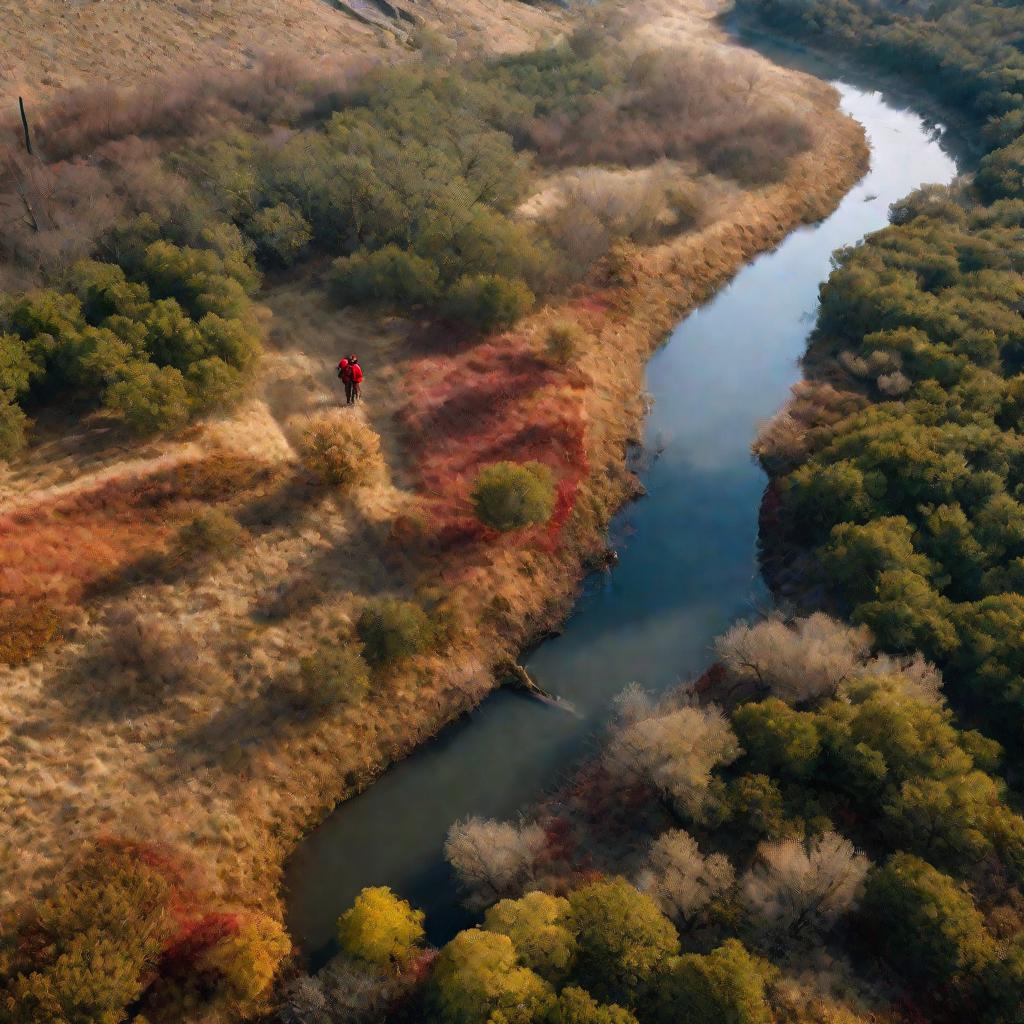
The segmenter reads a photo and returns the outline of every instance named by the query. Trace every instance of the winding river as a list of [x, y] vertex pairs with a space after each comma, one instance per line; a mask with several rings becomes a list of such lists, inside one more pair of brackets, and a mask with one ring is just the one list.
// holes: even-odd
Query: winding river
[[828, 275], [830, 253], [885, 225], [888, 205], [924, 182], [948, 182], [957, 171], [955, 148], [944, 131], [893, 99], [847, 80], [836, 80], [844, 110], [865, 126], [872, 148], [872, 169], [824, 222], [793, 232], [778, 248], [748, 265], [712, 301], [685, 319], [649, 363], [646, 385], [654, 400], [639, 466], [648, 497], [624, 510], [613, 524], [611, 542], [622, 557], [614, 571], [590, 579], [563, 634], [534, 650], [524, 663], [542, 686], [572, 702], [581, 714], [578, 718], [507, 691], [497, 691], [481, 707], [392, 769], [362, 795], [341, 805], [301, 844], [287, 867], [288, 927], [316, 967], [333, 952], [334, 921], [364, 886], [385, 884], [426, 911], [429, 938], [440, 943], [472, 920], [460, 906], [441, 848], [450, 823], [468, 815], [509, 819], [566, 775], [609, 716], [611, 698], [633, 680], [656, 692], [698, 673], [708, 664], [711, 640], [737, 617], [751, 615], [770, 601], [759, 576], [756, 554], [758, 506], [766, 480], [748, 452], [757, 427], [781, 405], [799, 374], [798, 361], [813, 321], [819, 283]]

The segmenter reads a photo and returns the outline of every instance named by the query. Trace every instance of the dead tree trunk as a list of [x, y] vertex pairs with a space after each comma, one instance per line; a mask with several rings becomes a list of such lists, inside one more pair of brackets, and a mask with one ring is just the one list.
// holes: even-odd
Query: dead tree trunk
[[28, 154], [32, 157], [33, 153], [29, 124], [23, 98], [20, 95], [18, 99], [20, 113], [24, 136], [25, 146]]

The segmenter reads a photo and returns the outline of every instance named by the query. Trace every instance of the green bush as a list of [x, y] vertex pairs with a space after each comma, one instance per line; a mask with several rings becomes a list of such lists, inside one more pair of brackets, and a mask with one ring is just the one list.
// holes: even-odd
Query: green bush
[[578, 325], [568, 322], [560, 322], [552, 325], [548, 328], [546, 342], [546, 351], [549, 359], [558, 366], [567, 366], [576, 359], [580, 351], [584, 336]]
[[197, 516], [179, 531], [177, 543], [178, 550], [187, 557], [201, 557], [205, 556], [222, 557], [236, 554], [241, 546], [249, 540], [249, 533], [231, 514], [216, 508]]
[[488, 1021], [506, 1024], [533, 1024], [542, 1019], [553, 1003], [551, 988], [531, 970], [518, 965], [513, 944], [507, 936], [487, 931], [468, 930], [460, 933], [439, 952], [432, 978], [432, 1014], [427, 1018], [447, 1024], [481, 1024]]
[[345, 304], [374, 303], [397, 307], [429, 304], [437, 299], [440, 288], [440, 277], [436, 265], [392, 243], [374, 252], [361, 251], [335, 261], [332, 268], [331, 285], [337, 301]]
[[548, 468], [537, 462], [523, 463], [501, 462], [486, 467], [477, 475], [471, 494], [475, 512], [481, 523], [504, 533], [530, 525], [543, 525], [550, 520], [555, 505], [555, 486], [553, 474]]
[[509, 327], [533, 308], [534, 295], [523, 281], [494, 274], [478, 274], [462, 276], [450, 290], [446, 299], [446, 311], [452, 317], [477, 330], [488, 332]]
[[262, 209], [254, 215], [248, 226], [248, 232], [253, 238], [261, 257], [288, 267], [297, 260], [312, 238], [312, 227], [302, 214], [285, 203], [279, 203], [273, 206]]
[[420, 606], [411, 602], [392, 599], [385, 599], [368, 604], [363, 610], [357, 624], [357, 632], [365, 647], [366, 658], [372, 665], [385, 666], [394, 664], [411, 657], [427, 648], [433, 639], [433, 629], [429, 618]]
[[300, 659], [299, 670], [301, 685], [300, 695], [304, 703], [313, 708], [324, 710], [341, 705], [357, 703], [366, 696], [370, 688], [369, 669], [361, 653], [355, 646], [340, 641], [321, 644], [314, 653]]
[[104, 406], [120, 415], [136, 433], [145, 434], [180, 428], [187, 422], [190, 410], [189, 397], [185, 381], [180, 371], [172, 367], [159, 367], [151, 363], [136, 362], [125, 368], [119, 380], [108, 388], [104, 400]]
[[0, 459], [8, 459], [20, 452], [26, 446], [29, 421], [22, 409], [11, 401], [0, 402]]

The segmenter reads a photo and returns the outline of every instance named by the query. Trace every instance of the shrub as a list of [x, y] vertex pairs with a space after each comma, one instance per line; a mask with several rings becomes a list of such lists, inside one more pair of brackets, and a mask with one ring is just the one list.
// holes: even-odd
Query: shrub
[[311, 423], [303, 433], [301, 442], [304, 461], [322, 482], [345, 490], [365, 485], [370, 482], [383, 465], [379, 435], [360, 419], [344, 411], [325, 416]]
[[13, 604], [0, 606], [0, 663], [14, 666], [28, 663], [50, 643], [59, 637], [61, 632], [61, 620], [56, 610], [44, 602], [37, 601], [24, 604]]
[[476, 514], [481, 523], [494, 529], [505, 532], [533, 525], [542, 525], [548, 522], [554, 510], [555, 488], [553, 475], [548, 468], [537, 462], [524, 463], [500, 462], [486, 467], [477, 475], [471, 494]]
[[5, 983], [0, 981], [0, 1017], [18, 1024], [58, 1021], [119, 1021], [125, 1019], [127, 1008], [138, 999], [151, 977], [152, 966], [175, 927], [169, 906], [173, 892], [165, 877], [133, 852], [114, 848], [102, 848], [92, 853], [59, 881], [47, 899], [38, 902], [19, 942], [9, 945], [15, 960], [4, 962]]
[[433, 640], [433, 632], [430, 619], [420, 606], [415, 603], [393, 599], [386, 599], [369, 604], [363, 609], [357, 624], [357, 632], [364, 645], [367, 659], [372, 665], [385, 666], [400, 662], [424, 650]]
[[189, 366], [186, 381], [193, 409], [197, 412], [220, 412], [228, 410], [239, 402], [244, 393], [245, 379], [241, 371], [229, 364], [219, 357], [210, 357], [197, 361]]
[[0, 394], [0, 459], [9, 459], [23, 450], [27, 442], [27, 433], [30, 421], [20, 407], [11, 401], [3, 401]]
[[288, 267], [299, 257], [312, 238], [312, 228], [308, 221], [296, 210], [284, 203], [279, 203], [275, 206], [262, 209], [254, 215], [248, 226], [248, 232], [253, 237], [261, 256]]
[[370, 688], [369, 669], [360, 651], [342, 643], [323, 644], [312, 654], [300, 659], [299, 676], [301, 683], [301, 697], [304, 703], [316, 709], [326, 709], [340, 705], [357, 703], [366, 696]]
[[547, 332], [546, 348], [549, 359], [557, 365], [565, 366], [573, 362], [578, 355], [583, 339], [583, 332], [577, 325], [567, 322], [561, 322], [550, 326]]
[[187, 421], [189, 414], [189, 398], [184, 378], [179, 370], [170, 366], [158, 367], [152, 363], [136, 362], [123, 369], [120, 380], [110, 386], [103, 399], [106, 407], [119, 414], [134, 431], [140, 434], [148, 434], [181, 428]]
[[226, 557], [236, 553], [241, 546], [249, 539], [248, 531], [230, 514], [220, 509], [215, 508], [196, 516], [178, 532], [177, 548], [185, 557]]
[[374, 252], [361, 251], [335, 261], [332, 268], [331, 283], [335, 297], [342, 303], [378, 303], [389, 306], [417, 305], [430, 304], [438, 298], [440, 291], [440, 275], [434, 263], [394, 244], [390, 244]]
[[399, 898], [387, 887], [370, 887], [362, 890], [351, 908], [338, 919], [337, 928], [339, 941], [342, 951], [353, 958], [377, 965], [398, 968], [408, 961], [424, 938], [423, 912], [412, 908], [408, 902]]
[[563, 989], [559, 994], [558, 1000], [549, 1017], [550, 1024], [637, 1024], [637, 1019], [631, 1012], [616, 1004], [599, 1004], [584, 989], [570, 986]]
[[492, 274], [462, 276], [450, 290], [446, 299], [446, 309], [449, 315], [475, 329], [486, 332], [507, 328], [532, 309], [534, 302], [534, 295], [523, 281]]
[[105, 644], [106, 666], [142, 690], [150, 693], [198, 680], [210, 667], [194, 637], [182, 628], [181, 624], [155, 614], [141, 614], [129, 609], [121, 609], [112, 616]]

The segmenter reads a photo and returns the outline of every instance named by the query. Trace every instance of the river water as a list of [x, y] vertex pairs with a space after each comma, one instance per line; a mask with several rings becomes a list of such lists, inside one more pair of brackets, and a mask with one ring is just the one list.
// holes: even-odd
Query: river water
[[365, 885], [387, 885], [427, 913], [428, 937], [439, 944], [473, 920], [461, 907], [441, 851], [450, 823], [469, 815], [509, 819], [559, 782], [586, 752], [608, 717], [612, 698], [633, 680], [656, 692], [698, 674], [709, 662], [712, 640], [732, 621], [768, 606], [756, 559], [758, 508], [766, 479], [748, 452], [758, 426], [785, 401], [813, 322], [819, 284], [828, 274], [833, 250], [885, 225], [888, 205], [924, 182], [949, 182], [957, 171], [953, 148], [940, 128], [880, 92], [839, 80], [843, 109], [866, 127], [872, 149], [872, 169], [825, 222], [795, 231], [778, 248], [749, 264], [714, 299], [685, 319], [648, 364], [646, 385], [654, 400], [639, 461], [648, 496], [625, 509], [613, 523], [611, 542], [622, 558], [614, 571], [590, 578], [563, 635], [542, 644], [523, 662], [542, 687], [570, 701], [581, 712], [578, 718], [507, 691], [495, 692], [476, 710], [392, 769], [363, 794], [341, 805], [300, 845], [286, 869], [286, 895], [290, 933], [317, 967], [333, 952], [334, 921]]

